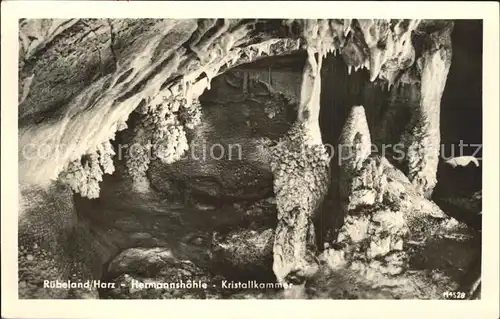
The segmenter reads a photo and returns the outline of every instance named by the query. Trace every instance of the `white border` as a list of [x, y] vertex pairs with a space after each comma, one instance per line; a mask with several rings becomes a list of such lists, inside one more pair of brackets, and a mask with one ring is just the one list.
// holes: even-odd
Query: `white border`
[[[261, 2], [211, 1], [199, 2], [85, 1], [16, 1], [1, 3], [1, 51], [2, 55], [1, 74], [2, 93], [1, 98], [1, 189], [2, 295], [2, 317], [15, 318], [123, 317], [128, 316], [138, 317], [157, 314], [162, 317], [186, 316], [246, 318], [294, 316], [304, 318], [316, 317], [355, 318], [373, 317], [418, 318], [425, 316], [459, 318], [498, 318], [499, 286], [499, 200], [499, 100], [498, 96], [499, 80], [499, 6], [497, 2], [335, 2], [331, 1]], [[17, 299], [17, 122], [17, 88], [18, 31], [17, 18], [109, 18], [200, 18], [204, 17], [245, 18], [257, 17], [262, 18], [380, 18], [483, 19], [484, 36], [483, 85], [483, 141], [484, 145], [483, 212], [483, 260], [482, 301], [406, 301], [344, 300], [340, 301], [320, 300], [291, 300], [180, 301], [64, 300], [30, 301]]]

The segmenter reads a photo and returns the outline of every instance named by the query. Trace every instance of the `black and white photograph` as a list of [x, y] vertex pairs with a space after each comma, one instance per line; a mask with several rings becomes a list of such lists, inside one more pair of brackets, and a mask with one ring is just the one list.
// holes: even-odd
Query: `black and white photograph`
[[[484, 131], [484, 85], [485, 23], [483, 19], [407, 18], [365, 17], [342, 18], [331, 11], [328, 18], [292, 18], [226, 17], [221, 10], [220, 16], [199, 18], [113, 17], [20, 17], [17, 21], [17, 57], [13, 57], [17, 72], [17, 133], [12, 131], [17, 147], [17, 183], [1, 184], [17, 194], [16, 235], [17, 273], [11, 271], [9, 276], [17, 279], [18, 300], [46, 299], [174, 299], [205, 300], [209, 299], [434, 300], [482, 300], [484, 284], [483, 194], [485, 182], [499, 179], [484, 170], [487, 161], [498, 167], [498, 159], [483, 157], [485, 134], [499, 134]], [[484, 213], [498, 215], [498, 207], [489, 206]], [[2, 103], [2, 127], [5, 107], [16, 108]]]

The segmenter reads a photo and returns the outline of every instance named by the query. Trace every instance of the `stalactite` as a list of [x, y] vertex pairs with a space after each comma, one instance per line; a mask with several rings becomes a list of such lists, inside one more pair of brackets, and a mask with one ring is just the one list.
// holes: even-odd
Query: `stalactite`
[[112, 174], [114, 171], [113, 157], [115, 153], [112, 146], [109, 141], [98, 145], [96, 149], [82, 158], [80, 158], [69, 163], [68, 167], [60, 174], [59, 179], [64, 183], [70, 186], [75, 193], [79, 193], [82, 197], [86, 197], [90, 199], [98, 198], [100, 191], [99, 182], [101, 182], [103, 178], [103, 174]]
[[134, 127], [133, 140], [134, 149], [127, 153], [126, 164], [136, 190], [142, 192], [147, 190], [148, 183], [146, 175], [150, 163], [152, 159], [157, 158], [166, 164], [171, 164], [181, 159], [181, 158], [189, 148], [186, 132], [187, 129], [192, 129], [201, 122], [201, 107], [200, 103], [193, 93], [187, 88], [183, 93], [183, 97], [179, 96], [172, 98], [166, 98], [158, 103], [142, 108], [143, 115], [141, 121]]
[[[411, 40], [411, 34], [419, 24], [420, 20], [408, 20], [406, 19], [393, 21], [384, 19], [358, 19], [359, 31], [361, 34], [369, 53], [368, 57], [371, 83], [381, 75], [387, 75], [384, 77], [387, 81], [396, 77], [392, 72], [399, 72], [396, 70], [405, 68], [412, 64], [412, 60], [414, 53], [414, 49]], [[392, 63], [395, 67], [390, 67]]]
[[152, 146], [151, 139], [153, 128], [151, 123], [145, 119], [143, 119], [133, 127], [131, 142], [133, 149], [128, 149], [125, 158], [125, 163], [128, 173], [132, 180], [132, 188], [138, 192], [146, 192], [149, 188], [149, 182], [146, 175], [152, 156], [151, 152]]

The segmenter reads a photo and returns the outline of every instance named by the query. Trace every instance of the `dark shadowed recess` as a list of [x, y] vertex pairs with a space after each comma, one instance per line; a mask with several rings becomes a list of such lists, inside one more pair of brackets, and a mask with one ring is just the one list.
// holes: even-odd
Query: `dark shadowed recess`
[[482, 189], [482, 117], [483, 101], [482, 97], [483, 37], [483, 27], [482, 20], [457, 20], [452, 35], [453, 54], [452, 61], [441, 105], [441, 130], [442, 156], [444, 160], [457, 156], [473, 156], [477, 158], [480, 166], [471, 163], [465, 167], [459, 167], [453, 168], [441, 161], [439, 166], [437, 175], [438, 183], [433, 195], [433, 200], [446, 212], [454, 212], [454, 217], [477, 229], [481, 229], [482, 225], [480, 213], [482, 209], [480, 196], [477, 200], [474, 194]]
[[[478, 144], [482, 143], [482, 61], [483, 31], [482, 20], [457, 20], [452, 35], [453, 53], [452, 62], [445, 90], [442, 98], [441, 119], [441, 134], [442, 142], [446, 144], [455, 144], [455, 151], [458, 156], [458, 145], [461, 139], [468, 144], [476, 143]], [[475, 150], [469, 149], [464, 149], [464, 155], [471, 155]], [[481, 157], [481, 153], [475, 155]]]

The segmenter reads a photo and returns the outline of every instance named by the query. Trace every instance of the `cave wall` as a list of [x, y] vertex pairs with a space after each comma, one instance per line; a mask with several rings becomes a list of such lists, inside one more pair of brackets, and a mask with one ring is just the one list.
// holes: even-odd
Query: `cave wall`
[[[280, 55], [298, 50], [299, 39], [296, 35], [291, 39], [283, 28], [276, 28], [275, 24], [281, 25], [281, 20], [268, 20], [254, 25], [253, 21], [232, 19], [111, 19], [20, 19], [19, 24], [20, 33], [19, 68], [19, 178], [22, 183], [47, 185], [66, 169], [68, 163], [78, 158], [100, 144], [113, 139], [118, 126], [122, 125], [137, 106], [154, 98], [162, 99], [166, 96], [173, 98], [181, 95], [186, 86], [190, 85], [190, 93], [198, 97], [210, 83], [211, 78], [237, 65], [250, 62], [262, 56]], [[22, 147], [42, 144], [57, 145], [58, 156], [34, 157], [25, 155]], [[273, 30], [285, 37], [279, 37], [268, 30]]]
[[482, 122], [483, 110], [482, 89], [483, 83], [482, 72], [483, 60], [482, 62], [483, 30], [482, 20], [457, 20], [452, 35], [453, 52], [452, 61], [446, 87], [443, 94], [441, 106], [441, 128], [442, 158], [447, 159], [457, 156], [473, 156], [478, 159], [479, 167], [471, 163], [465, 167], [452, 168], [442, 162], [438, 170], [438, 177], [442, 182], [438, 185], [436, 197], [441, 197], [460, 194], [468, 196], [482, 189], [482, 157], [483, 129]]
[[321, 107], [320, 121], [322, 130], [323, 138], [326, 144], [337, 145], [341, 130], [349, 114], [351, 107], [355, 105], [361, 105], [365, 106], [367, 120], [370, 130], [374, 131], [378, 124], [381, 118], [382, 112], [387, 105], [387, 101], [389, 94], [387, 88], [377, 84], [369, 82], [369, 74], [367, 70], [363, 69], [356, 71], [354, 69], [350, 72], [341, 56], [337, 55], [329, 55], [324, 62], [324, 66], [322, 72], [322, 84]]
[[269, 168], [267, 155], [258, 145], [264, 138], [276, 140], [286, 133], [295, 117], [295, 110], [291, 102], [298, 99], [301, 73], [277, 70], [276, 72], [261, 68], [252, 69], [246, 68], [237, 68], [213, 79], [211, 89], [199, 98], [202, 104], [202, 119], [200, 124], [189, 133], [190, 147], [183, 159], [167, 166], [158, 160], [153, 161], [149, 170], [149, 175], [153, 188], [167, 194], [172, 194], [177, 188], [183, 195], [191, 194], [210, 202], [222, 204], [227, 201], [252, 200], [263, 198], [272, 193], [272, 175]]
[[[482, 20], [457, 20], [452, 35], [453, 53], [452, 62], [445, 90], [443, 95], [441, 107], [441, 130], [442, 142], [445, 144], [455, 144], [455, 152], [459, 155], [458, 144], [462, 139], [465, 144], [482, 144], [482, 44]], [[472, 155], [473, 149], [469, 148], [464, 148], [464, 155]], [[451, 153], [450, 149], [447, 155]]]
[[247, 73], [251, 79], [268, 83], [275, 91], [280, 92], [289, 97], [299, 100], [302, 75], [302, 72], [288, 68], [273, 67], [271, 63], [267, 70], [263, 67], [252, 68], [251, 63], [247, 66], [239, 69], [239, 72]]

